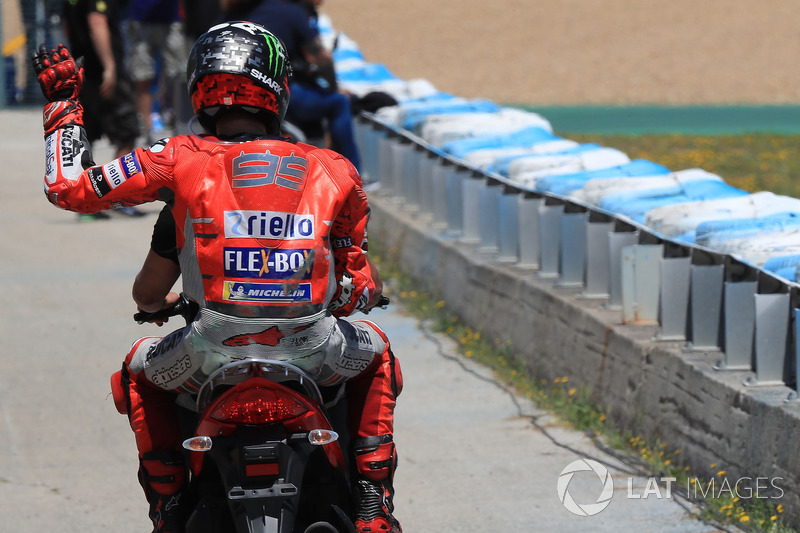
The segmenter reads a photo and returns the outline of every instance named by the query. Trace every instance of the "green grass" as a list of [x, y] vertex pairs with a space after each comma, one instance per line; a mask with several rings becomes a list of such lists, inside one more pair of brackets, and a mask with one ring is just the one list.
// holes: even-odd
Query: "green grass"
[[591, 142], [621, 150], [632, 159], [644, 159], [661, 164], [674, 171], [692, 168], [699, 168], [718, 175], [731, 185], [749, 192], [770, 191], [777, 194], [800, 198], [800, 135], [760, 134], [708, 136], [678, 135], [576, 135], [568, 137], [579, 142]]

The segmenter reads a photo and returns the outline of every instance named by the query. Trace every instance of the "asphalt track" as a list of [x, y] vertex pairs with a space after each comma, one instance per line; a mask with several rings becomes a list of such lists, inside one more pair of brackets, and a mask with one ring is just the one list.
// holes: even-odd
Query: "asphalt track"
[[[134, 324], [130, 285], [145, 255], [158, 204], [145, 206], [149, 216], [136, 219], [116, 217], [106, 221], [78, 222], [77, 216], [49, 206], [42, 193], [44, 151], [38, 110], [0, 111], [0, 129], [8, 134], [0, 145], [3, 191], [0, 197], [0, 221], [5, 229], [0, 250], [0, 286], [3, 292], [0, 320], [0, 533], [56, 531], [62, 533], [149, 532], [144, 499], [136, 480], [136, 451], [126, 419], [114, 410], [107, 381], [134, 339], [170, 330]], [[386, 329], [403, 368], [406, 383], [396, 413], [396, 440], [401, 458], [396, 480], [396, 513], [407, 532], [541, 532], [568, 531], [707, 532], [715, 529], [689, 517], [684, 501], [666, 497], [664, 486], [642, 499], [650, 480], [632, 473], [626, 464], [602, 452], [584, 435], [567, 428], [546, 413], [504, 391], [486, 370], [457, 355], [450, 339], [430, 334], [398, 305], [369, 315]], [[592, 517], [572, 515], [560, 501], [556, 484], [567, 465], [589, 457], [608, 465], [614, 492], [607, 508]], [[593, 472], [577, 472], [568, 485], [568, 492], [578, 504], [594, 503], [604, 486]], [[110, 156], [106, 146], [96, 152], [98, 162]]]

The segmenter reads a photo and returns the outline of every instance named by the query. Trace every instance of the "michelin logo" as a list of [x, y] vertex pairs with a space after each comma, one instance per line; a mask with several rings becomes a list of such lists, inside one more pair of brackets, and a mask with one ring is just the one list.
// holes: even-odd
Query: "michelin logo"
[[302, 283], [295, 285], [291, 285], [276, 283], [256, 283], [229, 281], [225, 280], [223, 288], [223, 300], [230, 301], [265, 303], [265, 302], [284, 303], [299, 303], [311, 301], [311, 283]]

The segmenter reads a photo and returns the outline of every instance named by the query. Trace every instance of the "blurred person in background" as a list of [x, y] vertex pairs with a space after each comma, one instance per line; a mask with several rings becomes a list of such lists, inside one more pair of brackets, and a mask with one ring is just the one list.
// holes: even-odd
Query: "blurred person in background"
[[[179, 99], [186, 100], [184, 81], [188, 49], [184, 34], [180, 0], [128, 0], [126, 31], [129, 48], [127, 66], [135, 85], [136, 102], [143, 125], [143, 134], [149, 144], [166, 135], [165, 128], [175, 129], [175, 110], [179, 105]], [[158, 100], [153, 97], [154, 84], [158, 89]], [[154, 109], [154, 101], [158, 101], [158, 109]]]
[[[105, 136], [115, 148], [115, 159], [133, 151], [139, 132], [139, 125], [131, 81], [124, 67], [123, 41], [120, 26], [120, 12], [117, 0], [62, 0], [62, 16], [65, 33], [75, 57], [83, 57], [84, 77], [83, 89], [80, 95], [80, 102], [84, 110], [84, 123], [88, 142], [93, 143]], [[133, 207], [124, 207], [113, 211], [120, 214], [131, 216], [142, 216], [142, 212]], [[108, 212], [99, 212], [92, 215], [80, 215], [82, 219], [94, 219], [109, 218]]]
[[[190, 50], [195, 41], [210, 28], [220, 21], [222, 10], [221, 0], [184, 0], [183, 5], [183, 27], [186, 49]], [[180, 90], [173, 109], [175, 116], [175, 134], [186, 134], [190, 133], [189, 123], [194, 114], [192, 107], [181, 80]]]

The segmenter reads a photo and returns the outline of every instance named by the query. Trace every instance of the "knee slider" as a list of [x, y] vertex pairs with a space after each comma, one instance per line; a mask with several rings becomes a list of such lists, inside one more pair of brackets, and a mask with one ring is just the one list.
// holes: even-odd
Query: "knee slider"
[[181, 453], [177, 451], [157, 451], [145, 453], [140, 460], [140, 481], [144, 488], [149, 489], [161, 495], [171, 495], [179, 491], [186, 484], [186, 467]]
[[356, 467], [359, 474], [370, 480], [377, 482], [392, 478], [397, 462], [397, 456], [392, 435], [380, 435], [382, 436], [360, 438], [353, 441], [353, 445]]

